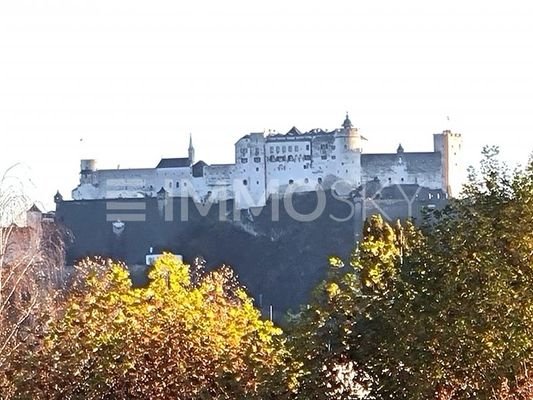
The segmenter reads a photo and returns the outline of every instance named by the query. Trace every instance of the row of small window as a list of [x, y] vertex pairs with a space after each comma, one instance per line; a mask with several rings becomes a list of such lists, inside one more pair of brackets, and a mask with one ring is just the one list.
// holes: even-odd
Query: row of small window
[[284, 161], [293, 162], [297, 160], [300, 161], [303, 159], [305, 161], [310, 161], [312, 156], [308, 155], [304, 155], [302, 159], [302, 156], [296, 157], [292, 155], [284, 156], [286, 155], [280, 156], [276, 156], [272, 155], [268, 158], [270, 162], [282, 162]]
[[[293, 152], [293, 148], [295, 152], [299, 152], [300, 148], [299, 145], [283, 145], [281, 146], [271, 146], [270, 149], [270, 154], [278, 153], [283, 152], [281, 153], [285, 153], [288, 151], [289, 153]], [[306, 145], [305, 146], [305, 150], [308, 151], [310, 150], [310, 145], [308, 144]]]
[[[178, 188], [180, 187], [180, 182], [178, 181], [175, 182], [175, 187]], [[168, 188], [171, 189], [173, 188], [173, 183], [171, 182], [168, 183]], [[183, 187], [186, 187], [187, 186], [187, 182], [184, 182], [183, 185]]]
[[[261, 157], [254, 157], [254, 159], [253, 159], [255, 163], [260, 163], [261, 161]], [[248, 158], [243, 157], [242, 159], [241, 157], [241, 163], [243, 163], [243, 164], [248, 162]]]
[[[248, 152], [248, 149], [246, 148], [242, 148], [240, 149], [241, 153], [241, 156], [245, 156]], [[260, 155], [260, 151], [259, 148], [255, 148], [254, 147], [253, 152], [255, 156], [259, 156]], [[251, 150], [250, 150], [251, 152], [253, 151]]]
[[[317, 182], [318, 184], [322, 184], [322, 178], [319, 177], [317, 180]], [[305, 178], [304, 181], [305, 184], [308, 184], [309, 183], [309, 179], [307, 178]], [[290, 179], [289, 182], [290, 185], [294, 184], [294, 180], [292, 179]]]
[[[319, 184], [322, 184], [322, 178], [319, 177], [317, 180], [318, 185]], [[244, 179], [243, 181], [243, 185], [246, 186], [248, 185], [248, 180]], [[288, 182], [290, 185], [294, 184], [294, 180], [292, 179], [291, 178]], [[309, 183], [309, 179], [307, 178], [305, 178], [304, 181], [305, 184], [307, 184]], [[258, 184], [261, 182], [257, 181], [256, 180], [256, 184]]]

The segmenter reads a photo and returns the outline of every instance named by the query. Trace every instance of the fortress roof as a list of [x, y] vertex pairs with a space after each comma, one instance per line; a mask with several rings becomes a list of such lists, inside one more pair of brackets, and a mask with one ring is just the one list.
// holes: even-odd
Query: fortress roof
[[389, 170], [393, 165], [397, 165], [400, 159], [410, 173], [434, 173], [441, 168], [441, 156], [440, 152], [405, 152], [400, 154], [394, 153], [375, 154], [369, 153], [365, 153], [361, 154], [361, 167], [366, 173], [377, 174], [377, 171], [382, 171]]
[[288, 132], [284, 134], [280, 133], [275, 133], [267, 135], [267, 139], [280, 140], [292, 138], [297, 138], [299, 137], [308, 139], [312, 137], [329, 135], [333, 135], [341, 131], [341, 129], [336, 129], [331, 131], [327, 131], [319, 128], [316, 128], [306, 132], [301, 132], [297, 127], [292, 127]]
[[156, 168], [160, 169], [161, 168], [177, 168], [188, 167], [190, 166], [190, 162], [189, 158], [165, 158], [161, 159]]

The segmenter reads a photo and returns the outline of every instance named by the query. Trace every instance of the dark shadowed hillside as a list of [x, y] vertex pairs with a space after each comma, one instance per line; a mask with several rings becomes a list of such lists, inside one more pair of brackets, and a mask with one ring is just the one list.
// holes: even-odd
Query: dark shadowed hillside
[[[316, 219], [310, 222], [300, 222], [291, 217], [283, 200], [271, 199], [265, 208], [232, 212], [232, 203], [223, 204], [225, 210], [214, 204], [210, 209], [197, 206], [189, 200], [182, 199], [100, 200], [59, 202], [57, 206], [57, 220], [66, 225], [73, 235], [73, 240], [68, 252], [69, 264], [84, 256], [101, 255], [122, 259], [129, 264], [144, 264], [146, 255], [152, 247], [156, 253], [165, 250], [182, 255], [188, 263], [198, 256], [204, 257], [209, 267], [225, 264], [232, 266], [245, 286], [265, 311], [272, 304], [277, 315], [304, 302], [310, 291], [326, 274], [329, 255], [347, 256], [353, 247], [361, 227], [362, 216], [376, 212], [378, 204], [392, 218], [408, 216], [408, 203], [404, 200], [383, 200], [365, 203], [365, 214], [361, 213], [360, 205], [337, 199], [329, 192], [325, 192], [325, 208]], [[292, 203], [294, 210], [303, 216], [317, 211], [317, 193], [294, 195]], [[414, 207], [415, 217], [428, 201], [417, 201]], [[116, 229], [122, 224], [112, 224], [118, 220], [124, 223], [123, 229]]]

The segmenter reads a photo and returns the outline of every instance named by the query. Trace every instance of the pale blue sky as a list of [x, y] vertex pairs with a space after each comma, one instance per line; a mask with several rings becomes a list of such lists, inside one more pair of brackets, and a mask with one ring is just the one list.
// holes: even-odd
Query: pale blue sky
[[77, 183], [80, 157], [97, 158], [102, 168], [155, 166], [161, 156], [186, 156], [189, 131], [193, 134], [197, 157], [209, 162], [233, 162], [233, 142], [250, 131], [273, 129], [284, 132], [295, 124], [299, 129], [334, 128], [341, 125], [346, 110], [369, 141], [365, 151], [394, 151], [400, 141], [408, 151], [432, 149], [432, 134], [449, 127], [464, 134], [467, 162], [476, 163], [482, 144], [499, 144], [507, 160], [524, 162], [533, 147], [533, 3], [525, 1], [302, 1], [140, 1], [134, 0], [46, 1], [0, 1], [0, 170], [18, 161], [26, 165], [18, 172], [30, 176], [36, 187], [30, 193], [51, 208], [51, 198], [58, 188], [67, 198]]

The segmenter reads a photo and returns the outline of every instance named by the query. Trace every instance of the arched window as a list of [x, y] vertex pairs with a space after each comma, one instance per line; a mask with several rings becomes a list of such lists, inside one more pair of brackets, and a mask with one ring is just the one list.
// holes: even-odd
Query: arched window
[[243, 180], [243, 185], [245, 185], [245, 187], [248, 183], [246, 179]]

